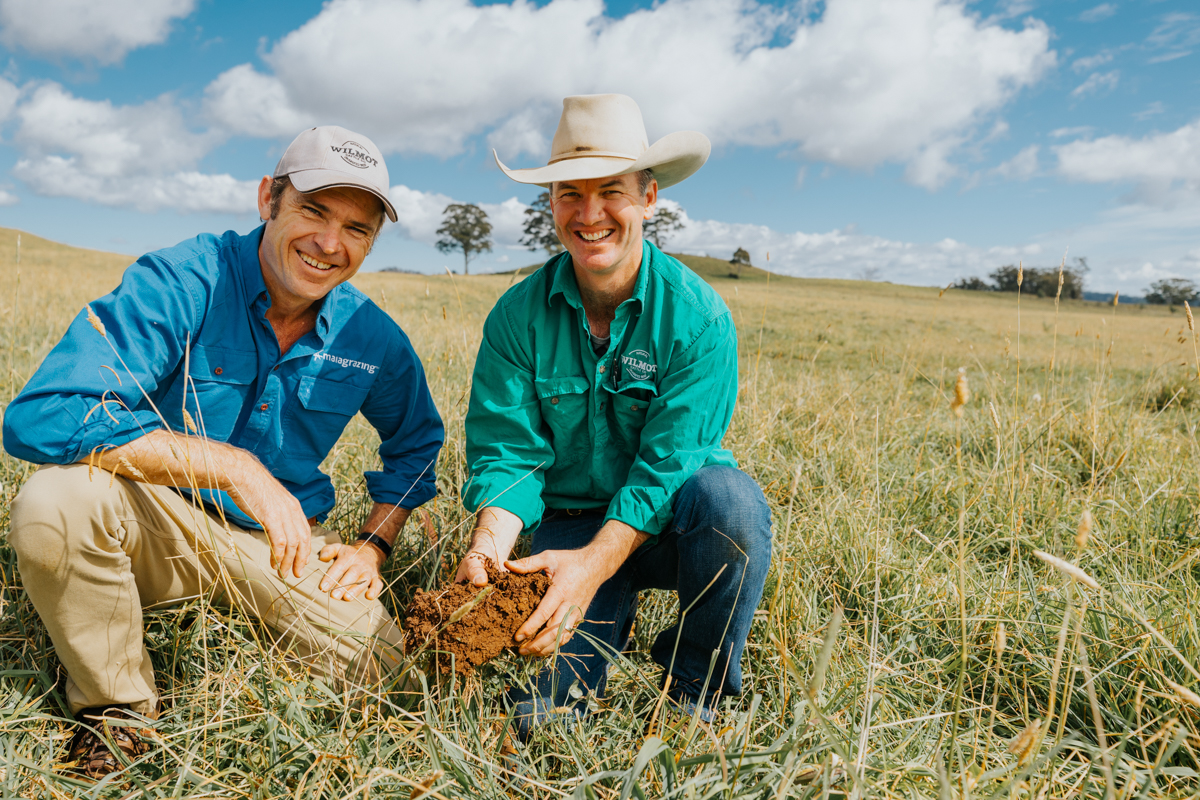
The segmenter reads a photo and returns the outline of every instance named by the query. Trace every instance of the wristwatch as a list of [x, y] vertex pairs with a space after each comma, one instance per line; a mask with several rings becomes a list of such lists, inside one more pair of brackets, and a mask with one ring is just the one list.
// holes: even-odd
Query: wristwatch
[[361, 531], [355, 541], [364, 541], [372, 544], [379, 548], [384, 555], [385, 562], [391, 556], [393, 549], [392, 545], [372, 531]]

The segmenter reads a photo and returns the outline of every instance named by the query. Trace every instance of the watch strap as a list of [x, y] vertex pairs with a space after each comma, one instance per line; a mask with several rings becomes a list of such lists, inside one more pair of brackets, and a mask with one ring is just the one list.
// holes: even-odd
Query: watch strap
[[371, 543], [380, 549], [384, 555], [385, 562], [391, 556], [393, 549], [392, 545], [372, 531], [363, 531], [359, 533], [356, 541]]

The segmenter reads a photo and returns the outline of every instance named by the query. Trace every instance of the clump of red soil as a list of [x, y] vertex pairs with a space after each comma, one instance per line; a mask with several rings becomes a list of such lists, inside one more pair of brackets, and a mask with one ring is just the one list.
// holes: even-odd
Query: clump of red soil
[[[501, 653], [504, 648], [516, 646], [515, 633], [536, 608], [550, 585], [550, 577], [543, 573], [523, 575], [501, 571], [489, 560], [485, 560], [489, 585], [480, 588], [468, 583], [452, 584], [434, 592], [418, 590], [410, 605], [405, 623], [406, 644], [410, 652], [423, 646], [435, 651], [435, 664], [438, 671], [466, 675]], [[448, 621], [473, 602], [474, 606], [453, 623]], [[481, 592], [488, 592], [482, 599], [475, 600]]]

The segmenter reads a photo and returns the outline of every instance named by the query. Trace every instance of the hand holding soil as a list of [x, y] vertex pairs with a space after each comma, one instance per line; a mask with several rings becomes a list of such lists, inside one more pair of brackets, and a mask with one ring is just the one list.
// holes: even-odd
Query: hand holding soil
[[550, 585], [550, 577], [543, 573], [520, 575], [499, 570], [491, 560], [485, 560], [488, 583], [482, 587], [469, 583], [455, 583], [434, 592], [418, 591], [411, 604], [405, 624], [406, 647], [411, 651], [426, 646], [435, 652], [435, 663], [437, 671], [466, 675], [501, 653], [504, 648], [517, 646], [513, 635], [538, 606]]

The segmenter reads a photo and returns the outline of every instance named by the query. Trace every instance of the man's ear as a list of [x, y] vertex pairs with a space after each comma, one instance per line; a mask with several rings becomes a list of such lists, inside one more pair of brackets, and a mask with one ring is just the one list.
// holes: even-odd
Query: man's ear
[[645, 198], [645, 208], [643, 217], [646, 221], [652, 218], [655, 211], [657, 199], [658, 185], [656, 179], [651, 179], [650, 183], [647, 188]]
[[258, 189], [258, 209], [261, 220], [265, 221], [270, 218], [270, 199], [272, 179], [270, 176], [264, 176], [261, 180]]

